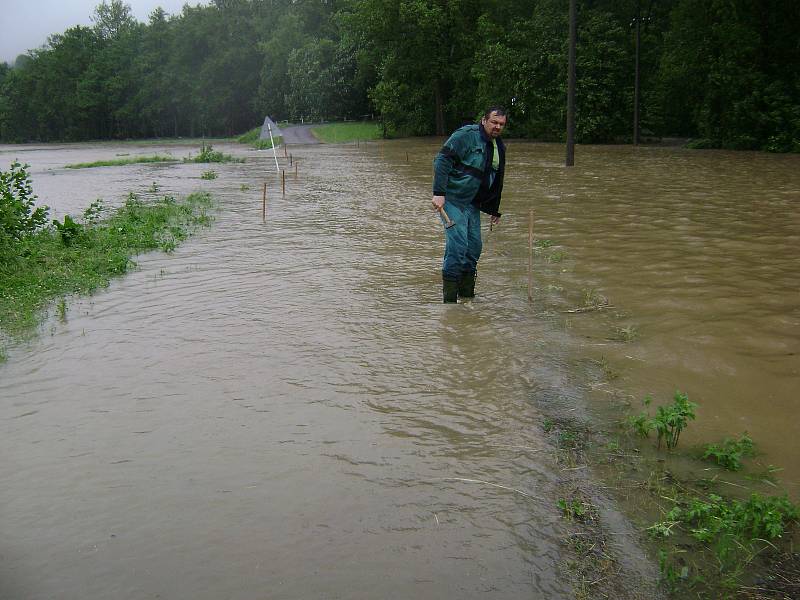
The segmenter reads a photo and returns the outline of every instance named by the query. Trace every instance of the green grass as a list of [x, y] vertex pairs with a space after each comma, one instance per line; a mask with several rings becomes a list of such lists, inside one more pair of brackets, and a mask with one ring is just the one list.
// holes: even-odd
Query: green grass
[[245, 144], [253, 144], [258, 141], [262, 127], [258, 126], [239, 136], [236, 139], [237, 142]]
[[[171, 251], [198, 226], [209, 224], [212, 218], [205, 213], [212, 203], [208, 193], [194, 193], [180, 203], [168, 195], [159, 201], [145, 203], [134, 194], [106, 220], [79, 224], [72, 221], [69, 237], [63, 237], [64, 233], [51, 227], [24, 238], [5, 250], [0, 261], [0, 329], [4, 335], [18, 335], [37, 326], [45, 316], [45, 309], [53, 302], [72, 294], [88, 294], [109, 284], [111, 279], [124, 274], [135, 265], [133, 258], [139, 253], [151, 250]], [[63, 317], [66, 313], [66, 303], [55, 309]]]
[[273, 138], [272, 140], [268, 139], [261, 139], [257, 140], [253, 143], [253, 147], [258, 150], [271, 149], [273, 146], [273, 140], [274, 140], [275, 144], [276, 147], [282, 143], [282, 137], [278, 136]]
[[333, 123], [319, 126], [311, 129], [312, 134], [321, 141], [327, 143], [339, 143], [350, 142], [358, 140], [372, 140], [381, 138], [381, 130], [378, 124], [371, 122], [346, 122], [344, 123]]
[[[269, 149], [273, 147], [273, 143], [269, 138], [265, 139], [259, 139], [262, 127], [256, 127], [236, 138], [236, 141], [240, 143], [252, 145], [256, 150]], [[283, 138], [277, 135], [274, 140], [276, 146], [281, 144]]]
[[77, 169], [110, 166], [122, 166], [131, 164], [152, 163], [177, 162], [176, 158], [169, 156], [154, 155], [152, 156], [145, 156], [107, 160], [103, 160], [87, 163], [78, 163], [65, 165], [65, 168], [72, 169]]

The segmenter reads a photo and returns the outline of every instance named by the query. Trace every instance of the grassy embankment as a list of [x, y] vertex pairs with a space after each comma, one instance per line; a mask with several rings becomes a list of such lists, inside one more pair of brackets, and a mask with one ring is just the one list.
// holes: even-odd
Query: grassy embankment
[[359, 140], [373, 140], [382, 138], [382, 132], [380, 126], [373, 122], [353, 122], [333, 123], [317, 126], [311, 129], [312, 134], [323, 143], [342, 143], [351, 142]]
[[[324, 143], [344, 143], [349, 142], [380, 139], [382, 135], [380, 127], [376, 123], [370, 122], [340, 122], [314, 126], [310, 132], [319, 140]], [[237, 138], [238, 142], [252, 145], [258, 149], [267, 149], [272, 147], [270, 139], [260, 140], [261, 127], [256, 127]], [[276, 137], [275, 142], [278, 146], [282, 141], [282, 137]]]
[[[132, 192], [123, 206], [107, 216], [100, 200], [96, 201], [85, 211], [81, 223], [66, 215], [63, 222], [55, 221], [48, 225], [45, 219], [47, 211], [33, 212], [29, 188], [4, 181], [2, 205], [18, 207], [16, 223], [7, 218], [0, 236], [0, 342], [14, 338], [32, 330], [46, 317], [46, 308], [56, 302], [56, 313], [63, 317], [66, 313], [66, 297], [73, 294], [89, 294], [99, 288], [107, 286], [112, 278], [122, 275], [135, 266], [134, 257], [140, 253], [152, 250], [170, 252], [197, 227], [210, 224], [213, 219], [207, 212], [213, 201], [208, 193], [193, 193], [181, 202], [168, 195], [154, 202], [145, 202]], [[30, 183], [23, 168], [16, 168], [17, 182]], [[0, 343], [0, 361], [6, 355]], [[31, 222], [30, 215], [36, 216], [36, 223]]]
[[[262, 127], [258, 126], [239, 136], [236, 141], [240, 143], [252, 145], [255, 149], [268, 149], [272, 148], [272, 140], [268, 139], [259, 139]], [[275, 144], [279, 146], [282, 141], [282, 137], [274, 137]]]

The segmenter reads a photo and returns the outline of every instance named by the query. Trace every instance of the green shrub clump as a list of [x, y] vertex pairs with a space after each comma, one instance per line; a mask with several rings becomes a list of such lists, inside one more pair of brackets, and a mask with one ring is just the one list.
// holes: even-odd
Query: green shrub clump
[[702, 459], [713, 461], [725, 469], [732, 471], [739, 471], [743, 466], [741, 460], [744, 457], [751, 457], [755, 455], [755, 446], [753, 440], [745, 433], [738, 439], [726, 438], [719, 444], [708, 444], [704, 446]]
[[244, 162], [244, 160], [236, 158], [232, 156], [218, 151], [214, 151], [212, 145], [207, 145], [203, 144], [200, 153], [194, 157], [185, 158], [183, 162], [200, 163], [213, 163], [236, 162]]
[[18, 161], [14, 161], [8, 171], [0, 171], [0, 250], [7, 250], [14, 244], [35, 233], [46, 225], [48, 216], [48, 206], [35, 207], [35, 201], [37, 197], [33, 192], [31, 181], [27, 171], [29, 165], [21, 165]]
[[[672, 449], [677, 446], [681, 432], [688, 426], [688, 421], [696, 418], [695, 411], [697, 404], [689, 401], [688, 395], [676, 390], [672, 404], [659, 406], [653, 418], [646, 412], [630, 417], [628, 421], [631, 428], [641, 437], [649, 437], [650, 432], [656, 430], [658, 437], [658, 449], [665, 441], [667, 449]], [[642, 401], [646, 407], [651, 404], [652, 398], [648, 396]]]

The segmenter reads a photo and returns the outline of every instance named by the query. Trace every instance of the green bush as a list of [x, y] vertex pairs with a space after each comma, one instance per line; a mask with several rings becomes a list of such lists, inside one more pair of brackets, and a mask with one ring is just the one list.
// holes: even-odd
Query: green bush
[[16, 159], [11, 165], [9, 171], [0, 171], [0, 245], [6, 245], [34, 233], [45, 226], [48, 216], [48, 207], [35, 207], [36, 196], [33, 192], [30, 177], [27, 171], [28, 165], [21, 165]]

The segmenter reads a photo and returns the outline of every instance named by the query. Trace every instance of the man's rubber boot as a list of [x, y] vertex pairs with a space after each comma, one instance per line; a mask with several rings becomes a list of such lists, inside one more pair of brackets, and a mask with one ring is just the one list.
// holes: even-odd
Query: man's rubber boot
[[472, 272], [463, 274], [461, 280], [459, 281], [458, 296], [462, 298], [474, 298], [475, 294], [474, 288], [475, 288], [476, 273]]
[[457, 280], [445, 278], [443, 276], [443, 303], [455, 303], [457, 302], [459, 287], [459, 283]]

